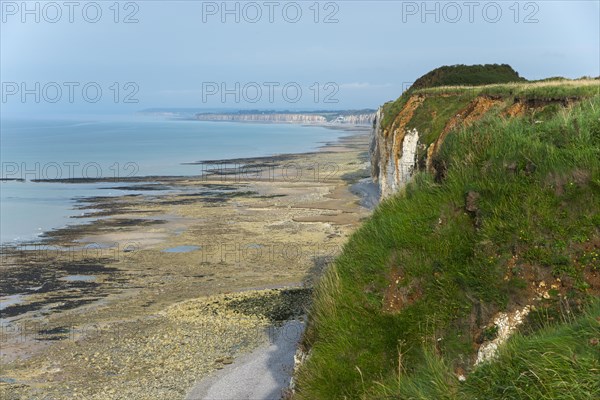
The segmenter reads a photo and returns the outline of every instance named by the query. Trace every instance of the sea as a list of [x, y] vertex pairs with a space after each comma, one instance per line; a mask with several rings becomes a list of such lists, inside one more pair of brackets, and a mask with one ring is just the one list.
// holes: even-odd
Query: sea
[[135, 191], [115, 189], [115, 182], [84, 183], [33, 182], [38, 179], [102, 178], [184, 175], [188, 176], [199, 175], [203, 172], [201, 166], [188, 164], [200, 161], [263, 156], [314, 151], [325, 143], [334, 141], [346, 133], [320, 126], [307, 126], [288, 124], [265, 124], [179, 120], [136, 115], [129, 117], [102, 117], [46, 119], [0, 119], [0, 161], [1, 165], [0, 198], [0, 244], [13, 245], [34, 241], [44, 232], [76, 223], [86, 222], [86, 218], [81, 218], [82, 212], [74, 207], [78, 199], [96, 196], [115, 196], [135, 193]]

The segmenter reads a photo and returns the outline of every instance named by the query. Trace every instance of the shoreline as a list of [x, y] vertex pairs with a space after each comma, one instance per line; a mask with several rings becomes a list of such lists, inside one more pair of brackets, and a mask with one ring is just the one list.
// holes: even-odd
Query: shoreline
[[[270, 179], [228, 179], [240, 173], [211, 176], [200, 180], [194, 177], [170, 178], [158, 183], [174, 186], [173, 193], [88, 199], [81, 207], [97, 210], [103, 218], [82, 226], [75, 225], [49, 234], [44, 241], [52, 246], [76, 247], [86, 243], [109, 245], [116, 242], [118, 247], [99, 247], [87, 252], [76, 250], [66, 255], [54, 250], [49, 254], [25, 250], [7, 256], [13, 267], [3, 270], [21, 274], [19, 282], [30, 288], [38, 288], [39, 278], [48, 284], [28, 293], [29, 303], [22, 303], [25, 313], [17, 314], [3, 326], [2, 373], [0, 380], [0, 393], [33, 398], [48, 390], [58, 398], [76, 397], [83, 385], [77, 384], [79, 373], [72, 368], [83, 343], [88, 343], [95, 353], [136, 354], [135, 349], [116, 350], [103, 344], [112, 331], [119, 332], [116, 339], [130, 336], [141, 342], [140, 332], [170, 332], [182, 323], [179, 315], [152, 328], [147, 325], [147, 321], [163, 321], [165, 310], [187, 302], [193, 303], [199, 320], [208, 299], [228, 293], [232, 296], [264, 298], [263, 288], [294, 286], [308, 287], [339, 249], [346, 237], [369, 211], [359, 205], [357, 195], [350, 192], [350, 186], [365, 178], [366, 170], [364, 155], [368, 149], [367, 130], [351, 132], [311, 153], [281, 155], [273, 164], [280, 167], [284, 161], [305, 165], [337, 165], [336, 173], [314, 179], [288, 179], [279, 171]], [[189, 390], [193, 382], [217, 369], [214, 362], [198, 360], [192, 374], [183, 376], [171, 388], [178, 393]], [[265, 322], [259, 318], [250, 322], [252, 334], [225, 352], [234, 358], [259, 345], [265, 339], [255, 330]], [[104, 387], [118, 385], [124, 373], [103, 377], [86, 389], [84, 398], [94, 398]], [[208, 355], [206, 347], [223, 349], [229, 341], [217, 336], [195, 343], [195, 350]], [[260, 249], [264, 259], [243, 260], [239, 255]], [[244, 160], [254, 168], [264, 168], [265, 156]], [[193, 251], [169, 253], [164, 250], [191, 245], [198, 247]], [[135, 358], [132, 354], [132, 360], [122, 362], [121, 371], [129, 371]], [[292, 260], [280, 256], [291, 249], [299, 254]], [[59, 387], [58, 382], [75, 382], [67, 392]], [[49, 363], [58, 366], [51, 373], [38, 367]], [[24, 263], [38, 275], [30, 277], [22, 271]], [[24, 327], [28, 323], [33, 324], [30, 333], [20, 331], [18, 324]], [[127, 243], [136, 243], [130, 251], [122, 246]], [[14, 305], [5, 308], [9, 314], [16, 312]], [[174, 364], [183, 365], [190, 361], [178, 360]], [[64, 281], [66, 275], [80, 280]], [[30, 357], [19, 361], [16, 354]], [[286, 293], [286, 289], [275, 289], [276, 292]], [[166, 382], [173, 372], [166, 372]], [[167, 357], [157, 353], [158, 360]]]
[[[194, 177], [202, 174], [204, 169], [197, 160], [207, 160], [212, 158], [246, 157], [250, 160], [257, 157], [270, 157], [282, 154], [316, 152], [343, 136], [352, 133], [349, 131], [328, 133], [324, 127], [309, 126], [305, 133], [301, 124], [294, 127], [288, 127], [284, 124], [279, 128], [272, 124], [265, 124], [266, 137], [281, 132], [280, 138], [292, 134], [290, 141], [273, 138], [273, 143], [269, 140], [261, 140], [255, 143], [245, 138], [251, 137], [243, 132], [253, 133], [262, 129], [242, 124], [237, 128], [211, 128], [211, 124], [197, 123], [184, 126], [183, 132], [225, 131], [230, 139], [224, 139], [234, 146], [240, 140], [240, 144], [232, 147], [228, 145], [215, 148], [220, 150], [214, 152], [204, 151], [207, 145], [201, 145], [207, 140], [196, 140], [200, 145], [199, 151], [187, 151], [183, 148], [183, 157], [175, 151], [165, 158], [156, 153], [158, 164], [166, 168], [153, 167], [153, 157], [132, 156], [137, 159], [135, 171], [124, 167], [130, 162], [117, 157], [118, 163], [109, 166], [101, 161], [99, 167], [104, 173], [92, 169], [91, 178], [81, 178], [87, 175], [79, 169], [66, 168], [61, 164], [61, 172], [47, 174], [40, 170], [34, 175], [22, 176], [26, 167], [22, 162], [16, 173], [7, 172], [7, 176], [0, 180], [3, 188], [3, 211], [7, 212], [6, 221], [2, 221], [2, 236], [0, 245], [19, 244], [38, 241], [40, 233], [63, 227], [74, 223], [73, 204], [72, 197], [88, 197], [101, 194], [97, 189], [105, 189], [107, 185], [119, 186], [119, 182], [129, 185], [133, 182], [144, 183], [154, 179], [163, 182], [169, 177], [172, 182], [188, 177]], [[33, 219], [26, 218], [29, 202], [34, 204], [33, 210], [40, 210]], [[156, 129], [168, 129], [169, 120], [163, 120]], [[96, 156], [84, 151], [84, 156], [94, 161]], [[112, 195], [119, 195], [130, 188], [121, 188]], [[40, 204], [49, 211], [45, 212], [36, 204]], [[10, 151], [6, 156], [7, 160], [12, 159]], [[117, 170], [113, 170], [114, 166], [123, 164]], [[70, 186], [74, 183], [89, 185]], [[18, 220], [20, 214], [24, 216]]]

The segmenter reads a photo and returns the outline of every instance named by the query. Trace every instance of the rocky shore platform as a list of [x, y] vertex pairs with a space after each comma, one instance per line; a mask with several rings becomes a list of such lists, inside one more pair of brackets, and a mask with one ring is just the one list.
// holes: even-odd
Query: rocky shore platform
[[138, 191], [131, 195], [84, 198], [77, 202], [85, 217], [94, 217], [94, 221], [48, 232], [37, 242], [2, 247], [0, 271], [0, 398], [5, 399], [132, 399], [185, 398], [198, 383], [257, 349], [267, 348], [274, 343], [273, 330], [302, 317], [310, 306], [310, 293], [313, 282], [343, 247], [347, 237], [368, 214], [373, 195], [368, 187], [368, 133], [361, 127], [316, 152], [199, 163], [199, 176], [141, 177], [114, 182], [116, 187]]

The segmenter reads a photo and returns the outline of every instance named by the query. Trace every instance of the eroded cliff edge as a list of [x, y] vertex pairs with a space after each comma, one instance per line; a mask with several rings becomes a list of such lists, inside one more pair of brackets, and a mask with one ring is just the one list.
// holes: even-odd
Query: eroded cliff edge
[[[554, 82], [499, 84], [479, 86], [448, 86], [409, 90], [394, 102], [389, 102], [379, 108], [374, 118], [370, 149], [371, 173], [373, 179], [379, 186], [382, 199], [402, 189], [410, 180], [417, 171], [427, 171], [433, 174], [436, 180], [443, 179], [446, 167], [437, 158], [441, 147], [450, 133], [469, 127], [493, 110], [505, 118], [528, 115], [534, 124], [536, 119], [577, 102], [582, 98], [563, 89], [572, 85], [586, 85], [585, 81], [558, 80]], [[597, 87], [598, 82], [592, 80], [588, 83], [590, 88]]]

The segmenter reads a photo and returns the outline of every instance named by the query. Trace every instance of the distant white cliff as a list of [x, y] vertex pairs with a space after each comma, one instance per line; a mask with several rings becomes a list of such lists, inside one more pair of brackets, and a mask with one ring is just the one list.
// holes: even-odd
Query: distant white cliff
[[316, 124], [328, 124], [335, 125], [339, 124], [346, 125], [370, 125], [374, 117], [374, 113], [355, 114], [347, 115], [329, 114], [307, 113], [203, 113], [195, 115], [195, 119], [202, 121], [220, 121], [243, 122], [262, 122], [285, 123]]

